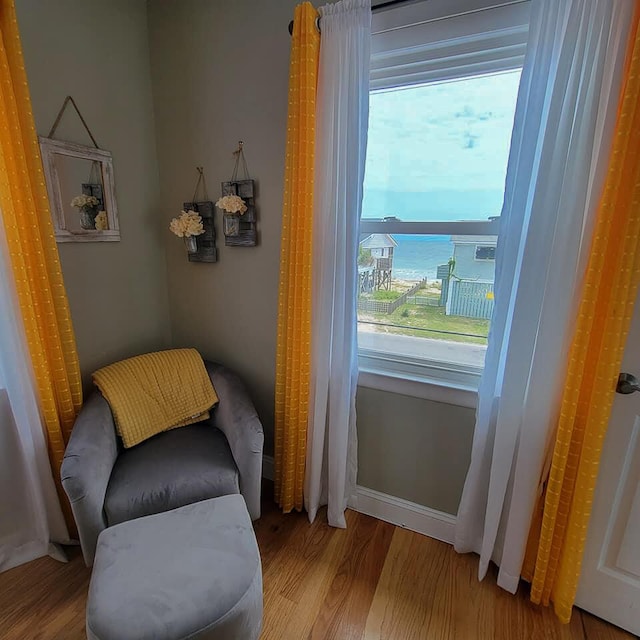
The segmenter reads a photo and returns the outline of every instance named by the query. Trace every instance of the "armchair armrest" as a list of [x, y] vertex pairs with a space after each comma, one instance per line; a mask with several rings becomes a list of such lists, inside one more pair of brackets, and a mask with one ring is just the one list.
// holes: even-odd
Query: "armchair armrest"
[[61, 469], [62, 484], [69, 499], [78, 529], [84, 559], [87, 566], [92, 566], [98, 536], [107, 526], [103, 509], [106, 490], [112, 470], [118, 454], [117, 437], [110, 406], [100, 393], [94, 391], [85, 402], [76, 420], [65, 453]]
[[262, 459], [264, 438], [263, 429], [252, 402], [241, 380], [233, 372], [218, 364], [205, 361], [206, 367], [220, 402], [213, 411], [213, 424], [224, 433], [229, 445], [240, 474], [240, 490], [245, 500], [251, 519], [256, 521], [260, 516], [260, 501], [262, 474]]

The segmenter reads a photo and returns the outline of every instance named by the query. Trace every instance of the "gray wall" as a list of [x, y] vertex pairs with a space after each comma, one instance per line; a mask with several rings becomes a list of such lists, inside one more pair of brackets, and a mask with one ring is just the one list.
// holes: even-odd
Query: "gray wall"
[[[58, 0], [51, 2], [36, 0], [17, 0], [18, 17], [37, 130], [40, 135], [47, 135], [65, 96], [70, 93], [76, 100], [100, 146], [113, 152], [116, 188], [122, 241], [115, 243], [58, 244], [75, 330], [85, 386], [93, 370], [105, 364], [134, 354], [168, 346], [170, 329], [165, 260], [158, 215], [159, 191], [148, 47], [146, 3], [142, 0]], [[90, 145], [91, 141], [74, 114], [67, 110], [55, 137]]]
[[358, 483], [365, 487], [452, 514], [456, 514], [470, 458], [475, 414], [475, 410], [377, 390], [359, 387], [357, 397], [358, 456]]
[[173, 339], [176, 346], [193, 345], [208, 357], [234, 368], [247, 381], [267, 430], [267, 450], [272, 451], [272, 437], [279, 260], [288, 78], [289, 39], [287, 27], [297, 0], [212, 2], [208, 0], [152, 0], [149, 4], [149, 29], [158, 154], [161, 180], [162, 215], [168, 222], [193, 195], [198, 164], [204, 167], [210, 198], [215, 201], [220, 195], [220, 181], [230, 179], [238, 140], [243, 140], [249, 169], [256, 181], [259, 243], [255, 248], [225, 247], [219, 218], [215, 222], [218, 235], [219, 262], [215, 264], [189, 264], [181, 241], [165, 233]]
[[[218, 198], [221, 180], [229, 179], [234, 161], [231, 154], [239, 139], [243, 139], [250, 172], [258, 182], [259, 247], [251, 248], [224, 247], [220, 220], [216, 220], [220, 261], [216, 264], [189, 264], [182, 243], [165, 232], [173, 339], [176, 346], [193, 345], [208, 357], [232, 366], [247, 380], [267, 432], [266, 452], [272, 452], [273, 414], [278, 283], [289, 51], [287, 26], [298, 0], [212, 2], [208, 0], [149, 0], [149, 31], [163, 219], [168, 221], [193, 194], [197, 165], [204, 166], [211, 200]], [[452, 513], [456, 512], [470, 454], [473, 425], [473, 410], [362, 388], [358, 392], [359, 482], [367, 487]]]

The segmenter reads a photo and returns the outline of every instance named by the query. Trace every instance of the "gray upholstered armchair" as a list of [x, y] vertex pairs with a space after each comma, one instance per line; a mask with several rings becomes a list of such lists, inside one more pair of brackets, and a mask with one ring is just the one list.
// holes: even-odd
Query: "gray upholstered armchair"
[[236, 493], [242, 493], [252, 520], [259, 518], [263, 439], [263, 429], [252, 403], [242, 383], [236, 375], [220, 365], [204, 361], [219, 399], [208, 420], [162, 433], [131, 448], [124, 450], [116, 433], [111, 410], [103, 396], [97, 391], [88, 397], [77, 419], [66, 450], [61, 470], [62, 483], [69, 498], [77, 525], [85, 563], [92, 566], [98, 536], [103, 529], [124, 521], [169, 510], [206, 499]]

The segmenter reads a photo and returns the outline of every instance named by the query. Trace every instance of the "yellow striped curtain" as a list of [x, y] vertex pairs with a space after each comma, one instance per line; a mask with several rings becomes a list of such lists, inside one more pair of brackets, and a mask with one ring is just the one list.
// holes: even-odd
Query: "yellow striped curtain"
[[320, 39], [316, 24], [317, 12], [308, 1], [295, 8], [291, 49], [281, 251], [278, 317], [275, 406], [275, 498], [285, 513], [303, 508], [303, 488], [306, 452], [311, 336], [311, 266], [313, 234], [313, 200], [316, 90]]
[[0, 0], [0, 207], [20, 309], [34, 372], [40, 408], [48, 438], [48, 449], [54, 477], [67, 522], [73, 531], [73, 518], [61, 484], [59, 471], [66, 443], [82, 400], [81, 380], [74, 336], [52, 223], [28, 88], [14, 4], [13, 0]]
[[[570, 357], [550, 473], [546, 488], [531, 588], [532, 602], [548, 604], [552, 599], [557, 616], [565, 623], [569, 621], [576, 593], [603, 441], [606, 432], [622, 357], [640, 281], [640, 33], [638, 29], [640, 7], [636, 12], [627, 61], [627, 70], [617, 120], [609, 169], [600, 205]], [[531, 531], [534, 540], [538, 532], [534, 524]]]

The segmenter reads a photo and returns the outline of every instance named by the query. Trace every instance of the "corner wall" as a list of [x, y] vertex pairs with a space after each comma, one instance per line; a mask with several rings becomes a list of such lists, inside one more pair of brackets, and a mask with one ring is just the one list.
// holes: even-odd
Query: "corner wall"
[[[165, 259], [159, 216], [159, 188], [149, 62], [146, 1], [142, 0], [58, 0], [51, 2], [36, 0], [16, 0], [16, 6], [37, 131], [46, 137], [66, 95], [73, 95], [100, 146], [113, 154], [116, 192], [122, 241], [115, 243], [71, 243], [58, 245], [76, 336], [85, 387], [90, 386], [90, 372], [110, 362], [139, 353], [169, 346], [170, 328]], [[74, 111], [68, 108], [56, 133], [57, 138], [92, 145]]]
[[214, 264], [189, 263], [181, 240], [165, 233], [174, 346], [195, 346], [207, 357], [237, 370], [250, 389], [266, 431], [266, 451], [272, 450], [277, 308], [283, 172], [287, 108], [289, 41], [287, 27], [297, 0], [212, 2], [208, 0], [154, 0], [149, 3], [149, 31], [163, 219], [167, 222], [192, 198], [197, 176], [195, 166], [204, 166], [209, 198], [214, 201], [220, 196], [220, 182], [231, 179], [237, 142], [242, 139], [249, 170], [256, 181], [259, 243], [255, 248], [226, 247], [218, 212], [215, 221], [219, 262]]
[[[266, 433], [265, 453], [272, 454], [277, 308], [290, 37], [286, 29], [298, 0], [225, 0], [149, 0], [149, 31], [157, 141], [161, 186], [161, 214], [166, 223], [191, 198], [196, 180], [196, 166], [204, 166], [211, 201], [219, 198], [221, 181], [230, 179], [233, 163], [232, 152], [242, 138], [250, 172], [257, 181], [259, 244], [256, 248], [225, 247], [219, 218], [215, 220], [220, 260], [217, 264], [189, 264], [182, 243], [165, 232], [174, 346], [195, 346], [207, 357], [232, 367], [243, 377], [254, 399]], [[359, 483], [374, 490], [455, 514], [469, 461], [474, 419], [473, 410], [362, 388], [358, 389]]]

